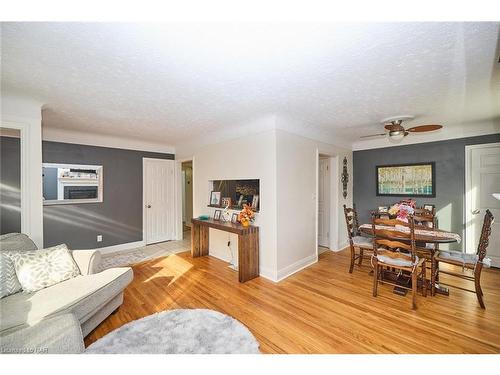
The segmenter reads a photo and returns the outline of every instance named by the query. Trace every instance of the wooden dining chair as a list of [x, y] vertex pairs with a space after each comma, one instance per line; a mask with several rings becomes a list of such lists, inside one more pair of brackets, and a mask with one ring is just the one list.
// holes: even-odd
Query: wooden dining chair
[[[434, 293], [435, 285], [435, 281], [440, 273], [455, 276], [469, 281], [473, 281], [475, 286], [475, 290], [471, 290], [453, 285], [446, 284], [440, 281], [440, 284], [446, 285], [474, 293], [475, 292], [481, 308], [485, 309], [485, 305], [483, 299], [483, 292], [480, 283], [481, 272], [484, 265], [489, 266], [488, 262], [485, 261], [491, 228], [494, 218], [490, 210], [486, 210], [478, 246], [477, 250], [475, 254], [471, 254], [458, 251], [439, 251], [434, 258], [434, 273], [431, 277], [431, 282]], [[462, 267], [463, 273], [458, 273], [449, 271], [439, 270], [440, 263], [444, 263]], [[472, 272], [472, 276], [466, 273]]]
[[[423, 229], [437, 229], [437, 219], [435, 215], [435, 208], [431, 211], [427, 209], [423, 208], [416, 208], [413, 215], [414, 221], [416, 226], [423, 227]], [[439, 244], [435, 243], [427, 243], [423, 244], [417, 244], [416, 252], [418, 257], [425, 257], [427, 261], [426, 263], [431, 275], [431, 280], [434, 273], [435, 273], [433, 261], [436, 253], [439, 249]], [[431, 289], [431, 295], [434, 295], [435, 291]]]
[[[390, 220], [378, 218], [372, 214], [372, 230], [375, 235], [373, 242], [373, 247], [372, 264], [374, 268], [373, 297], [376, 297], [378, 292], [378, 283], [385, 283], [412, 291], [412, 309], [418, 308], [416, 302], [418, 286], [418, 280], [421, 279], [422, 289], [422, 293], [425, 297], [427, 293], [426, 266], [426, 261], [425, 257], [419, 258], [416, 253], [415, 230], [415, 223], [412, 215], [409, 216], [408, 223], [403, 223], [397, 220], [391, 219]], [[407, 271], [411, 276], [411, 287], [406, 286], [394, 283], [384, 278], [384, 274], [390, 270]], [[407, 228], [404, 230], [398, 230], [397, 225], [401, 225]], [[381, 228], [377, 229], [377, 226], [391, 227], [386, 229]], [[394, 237], [398, 238], [396, 241]]]
[[[347, 208], [346, 205], [343, 205], [346, 224], [348, 234], [348, 238], [350, 246], [351, 254], [349, 273], [353, 273], [354, 266], [357, 260], [360, 267], [365, 257], [368, 259], [373, 249], [373, 243], [371, 238], [366, 237], [362, 236], [359, 230], [359, 224], [355, 207], [353, 204], [353, 208]], [[369, 255], [365, 255], [365, 251], [369, 252]], [[356, 253], [356, 249], [358, 249], [359, 253]]]

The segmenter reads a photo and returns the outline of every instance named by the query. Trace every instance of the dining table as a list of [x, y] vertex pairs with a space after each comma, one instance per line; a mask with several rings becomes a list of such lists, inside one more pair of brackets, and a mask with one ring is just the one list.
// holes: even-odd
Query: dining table
[[[415, 228], [415, 241], [419, 252], [428, 252], [429, 258], [433, 259], [438, 249], [438, 244], [453, 243], [461, 243], [461, 236], [456, 233], [436, 228], [430, 228], [419, 226]], [[405, 226], [395, 226], [375, 225], [376, 230], [382, 229], [386, 234], [385, 238], [403, 242], [408, 242], [407, 236], [402, 236], [402, 232], [408, 233], [409, 228]], [[362, 224], [359, 228], [360, 233], [368, 237], [373, 237], [373, 228], [372, 224]], [[436, 293], [447, 295], [449, 294], [449, 289], [439, 285], [439, 281], [436, 281]], [[394, 292], [397, 294], [405, 294], [406, 290], [401, 288], [395, 287]], [[407, 278], [402, 278], [400, 282], [408, 282]]]

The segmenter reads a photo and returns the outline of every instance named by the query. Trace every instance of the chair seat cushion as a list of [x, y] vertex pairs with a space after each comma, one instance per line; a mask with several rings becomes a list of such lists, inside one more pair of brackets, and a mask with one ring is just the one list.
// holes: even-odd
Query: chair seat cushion
[[409, 254], [393, 251], [385, 249], [381, 248], [377, 250], [377, 260], [382, 263], [394, 266], [412, 267], [420, 261], [416, 255], [415, 262], [412, 262], [411, 255]]
[[361, 236], [354, 236], [353, 238], [353, 242], [355, 246], [372, 249], [373, 248], [373, 244], [372, 239], [367, 237]]
[[437, 260], [440, 261], [445, 262], [449, 261], [463, 265], [467, 265], [474, 266], [478, 260], [478, 256], [475, 254], [469, 254], [457, 251], [439, 251], [436, 256]]

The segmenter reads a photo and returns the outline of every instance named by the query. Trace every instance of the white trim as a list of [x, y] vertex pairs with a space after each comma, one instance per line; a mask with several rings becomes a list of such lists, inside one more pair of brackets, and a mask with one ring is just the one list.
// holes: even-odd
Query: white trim
[[[471, 202], [472, 199], [471, 194], [468, 193], [470, 190], [472, 182], [471, 167], [472, 150], [477, 149], [496, 147], [500, 147], [500, 142], [491, 143], [470, 145], [465, 145], [465, 183], [464, 206], [464, 223], [469, 223], [473, 218], [471, 211], [472, 211]], [[467, 252], [467, 250], [474, 251], [475, 245], [473, 242], [474, 237], [470, 235], [470, 226], [465, 225], [465, 229], [464, 234], [465, 238], [464, 245], [464, 252]]]
[[289, 265], [277, 271], [277, 282], [281, 281], [286, 278], [317, 262], [318, 254], [316, 250], [315, 254], [311, 255]]
[[114, 245], [100, 248], [96, 248], [93, 250], [98, 250], [103, 254], [108, 254], [131, 249], [138, 248], [146, 246], [146, 245], [145, 241], [135, 241], [137, 242], [123, 243], [125, 244]]
[[334, 252], [339, 252], [344, 250], [349, 247], [349, 243], [347, 242], [345, 242], [341, 244], [335, 249], [336, 248], [331, 248], [330, 250]]
[[[31, 157], [30, 152], [30, 137], [29, 124], [21, 122], [3, 121], [1, 123], [1, 127], [6, 128], [19, 130], [20, 134], [20, 151], [21, 169], [20, 174], [21, 178], [20, 185], [20, 200], [21, 222], [21, 232], [28, 235], [33, 239], [33, 235], [32, 231], [33, 229], [31, 221], [32, 216], [31, 207], [32, 207], [30, 186], [32, 186], [31, 181], [30, 165], [29, 161]], [[39, 248], [43, 248], [43, 238], [42, 240], [42, 244], [36, 243]]]
[[135, 138], [120, 137], [112, 135], [108, 135], [84, 132], [76, 130], [61, 129], [59, 128], [43, 127], [42, 140], [47, 141], [59, 142], [92, 146], [102, 147], [123, 149], [161, 153], [168, 153], [175, 154], [175, 147], [161, 143], [145, 141]]
[[277, 282], [278, 281], [273, 269], [264, 267], [259, 267], [259, 277], [262, 277], [268, 280], [273, 282]]
[[[319, 191], [319, 157], [320, 155], [319, 148], [316, 148], [315, 173], [315, 210], [316, 215], [315, 216], [315, 258], [317, 262], [319, 255], [319, 241], [318, 237], [319, 233], [319, 197], [318, 199]], [[280, 273], [278, 270], [278, 277]]]

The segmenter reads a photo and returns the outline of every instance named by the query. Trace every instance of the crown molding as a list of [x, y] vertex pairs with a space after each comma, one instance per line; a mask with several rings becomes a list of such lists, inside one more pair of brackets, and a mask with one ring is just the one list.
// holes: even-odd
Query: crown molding
[[42, 140], [75, 144], [122, 149], [151, 152], [175, 154], [175, 147], [168, 145], [135, 139], [116, 136], [105, 135], [58, 128], [48, 127], [42, 126]]

